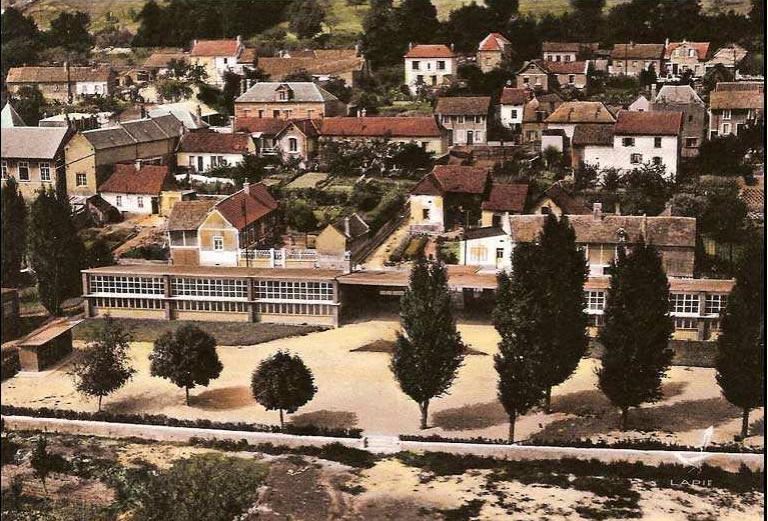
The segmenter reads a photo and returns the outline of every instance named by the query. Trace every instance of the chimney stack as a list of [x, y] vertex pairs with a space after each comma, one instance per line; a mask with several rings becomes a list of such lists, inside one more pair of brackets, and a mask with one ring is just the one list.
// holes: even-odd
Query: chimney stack
[[144, 104], [142, 103], [140, 106], [140, 119], [145, 119], [147, 116], [147, 112]]
[[408, 47], [410, 51], [413, 47], [413, 42], [409, 42]]
[[198, 118], [202, 118], [202, 110], [200, 105], [199, 102], [196, 106], [196, 114]]
[[243, 189], [244, 193], [249, 194], [250, 194], [250, 184], [248, 181], [244, 181], [243, 185]]
[[350, 218], [345, 216], [344, 221], [344, 228], [345, 234], [347, 237], [351, 237], [350, 228]]
[[593, 204], [593, 220], [598, 221], [602, 220], [602, 203], [597, 202]]
[[451, 51], [453, 52], [455, 49], [455, 47], [454, 43], [451, 43], [450, 46]]
[[366, 114], [367, 112], [366, 108], [364, 108], [360, 111], [361, 117], [366, 117]]
[[238, 44], [238, 45], [242, 44], [242, 39], [241, 35], [237, 35], [236, 40]]
[[665, 41], [665, 48], [669, 47], [669, 42], [670, 44], [669, 38], [666, 38]]
[[230, 116], [229, 119], [229, 121], [232, 134], [236, 132], [236, 120], [235, 116]]

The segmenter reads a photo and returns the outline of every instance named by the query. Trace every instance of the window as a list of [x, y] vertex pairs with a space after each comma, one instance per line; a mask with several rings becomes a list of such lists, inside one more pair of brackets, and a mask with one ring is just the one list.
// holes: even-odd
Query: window
[[457, 122], [461, 124], [465, 123], [465, 116], [461, 115], [459, 116], [457, 116]]
[[675, 330], [697, 330], [698, 328], [697, 324], [697, 320], [692, 318], [675, 318], [674, 320]]
[[164, 281], [162, 277], [146, 277], [124, 276], [98, 275], [90, 275], [89, 284], [90, 293], [107, 293], [126, 294], [149, 295], [165, 295], [165, 290]]
[[289, 151], [294, 153], [299, 151], [298, 150], [298, 139], [294, 137], [290, 137], [292, 138], [289, 138]]
[[446, 68], [445, 61], [439, 60], [437, 62], [437, 70], [445, 70]]
[[256, 282], [256, 288], [257, 298], [261, 300], [293, 300], [316, 301], [333, 301], [333, 285], [329, 282], [303, 282], [260, 280]]
[[569, 75], [568, 78], [568, 83], [570, 84], [574, 84], [575, 82], [575, 75]]
[[529, 85], [530, 83], [530, 77], [526, 76], [523, 77], [523, 82], [525, 85]]
[[661, 148], [662, 146], [662, 137], [654, 137], [654, 148]]
[[122, 207], [122, 197], [121, 195], [117, 195], [115, 200], [116, 202], [116, 206], [118, 207]]
[[20, 181], [29, 181], [29, 163], [25, 161], [20, 161], [18, 164], [18, 173]]
[[627, 147], [631, 147], [635, 145], [635, 139], [632, 137], [626, 137], [622, 138], [622, 146]]
[[544, 206], [540, 209], [540, 213], [543, 215], [547, 215], [551, 213], [551, 208], [548, 206]]
[[694, 137], [689, 137], [685, 138], [685, 147], [690, 148], [694, 148], [698, 146], [698, 138]]
[[422, 75], [417, 75], [417, 83], [422, 84], [424, 83], [424, 76]]
[[223, 62], [226, 66], [228, 63], [228, 58], [223, 58]]
[[692, 57], [691, 58], [695, 57], [695, 50], [693, 49], [688, 49], [688, 57]]
[[422, 209], [422, 219], [425, 220], [429, 220], [430, 218], [430, 209], [424, 208], [426, 209]]
[[675, 293], [671, 295], [672, 312], [677, 313], [686, 313], [691, 314], [699, 312], [699, 294], [683, 293]]
[[503, 259], [504, 257], [504, 248], [496, 248], [496, 259]]
[[706, 298], [705, 307], [705, 313], [709, 315], [719, 315], [725, 308], [727, 304], [727, 294], [708, 294]]
[[163, 309], [164, 305], [162, 299], [140, 298], [106, 298], [101, 297], [90, 299], [93, 305], [98, 308], [122, 308], [145, 309]]
[[224, 312], [238, 312], [242, 313], [247, 311], [247, 303], [243, 302], [218, 301], [192, 300], [182, 300], [174, 302], [175, 309], [181, 311], [201, 311]]
[[726, 120], [730, 120], [731, 118], [731, 110], [723, 110], [722, 113], [722, 119]]
[[76, 186], [86, 186], [87, 184], [87, 178], [85, 173], [77, 173], [76, 176]]
[[600, 311], [604, 310], [605, 306], [605, 291], [585, 291], [585, 298], [587, 306], [587, 310], [596, 311]]
[[654, 156], [652, 159], [653, 164], [658, 166], [661, 165], [662, 165], [662, 158], [658, 156]]
[[213, 249], [216, 251], [221, 251], [224, 249], [223, 238], [222, 236], [214, 236], [213, 239]]
[[297, 315], [310, 315], [327, 316], [331, 315], [333, 306], [321, 304], [287, 303], [258, 303], [258, 309], [259, 313], [264, 314]]
[[190, 155], [188, 159], [189, 159], [189, 167], [194, 170], [195, 164], [195, 156], [191, 155]]
[[279, 92], [279, 100], [282, 101], [286, 101], [289, 99], [288, 92], [284, 90], [283, 90]]
[[265, 111], [263, 109], [259, 109], [261, 110], [258, 110], [258, 117], [260, 118], [264, 118], [265, 116]]
[[275, 118], [279, 118], [280, 116], [280, 110], [273, 110], [273, 117]]
[[604, 326], [604, 315], [600, 314], [593, 314], [588, 316], [588, 325], [591, 327], [600, 327]]
[[240, 279], [221, 279], [187, 278], [175, 277], [171, 279], [171, 290], [173, 296], [215, 297], [236, 298], [247, 298], [247, 281]]
[[144, 208], [144, 201], [143, 196], [137, 196], [137, 207], [140, 208]]
[[731, 130], [731, 126], [730, 123], [723, 123], [722, 128], [722, 132], [724, 135], [729, 134], [730, 134]]
[[693, 122], [694, 118], [695, 117], [691, 114], [689, 114], [688, 117], [688, 122]]
[[569, 55], [565, 55], [564, 57], [564, 61], [566, 62], [570, 62], [571, 60], [571, 56]]
[[518, 117], [518, 113], [517, 109], [512, 109], [510, 112], [510, 117], [514, 119], [515, 119]]
[[7, 179], [8, 177], [8, 164], [6, 160], [2, 160], [1, 164], [0, 162], [2, 174], [2, 179]]
[[413, 61], [412, 62], [412, 70], [420, 70], [420, 61], [415, 60]]
[[630, 157], [630, 162], [633, 164], [641, 164], [642, 162], [642, 158], [643, 158], [642, 154], [631, 154]]
[[470, 249], [470, 258], [474, 261], [487, 261], [488, 249], [484, 246], [476, 246], [471, 248]]

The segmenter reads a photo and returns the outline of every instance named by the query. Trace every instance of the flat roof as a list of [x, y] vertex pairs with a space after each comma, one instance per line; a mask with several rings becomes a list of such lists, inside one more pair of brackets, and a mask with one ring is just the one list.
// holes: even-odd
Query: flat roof
[[[706, 279], [669, 277], [670, 292], [697, 292], [701, 291], [708, 292], [716, 292], [729, 293], [735, 284], [735, 280], [731, 279]], [[585, 282], [584, 290], [608, 290], [610, 283], [610, 277], [606, 276], [600, 277], [591, 277]]]
[[37, 347], [45, 344], [70, 330], [82, 321], [78, 320], [71, 321], [66, 319], [54, 321], [44, 325], [37, 330], [32, 332], [26, 337], [17, 342], [17, 346], [30, 347]]
[[277, 279], [333, 279], [343, 274], [343, 270], [326, 269], [278, 268], [251, 268], [247, 267], [205, 266], [150, 265], [116, 265], [83, 270], [83, 273], [108, 275], [112, 274], [119, 275], [152, 276], [168, 275], [187, 276], [204, 276], [213, 278], [220, 277], [247, 277]]
[[[373, 271], [361, 271], [344, 274], [337, 279], [340, 284], [353, 285], [384, 286], [395, 287], [407, 287], [409, 283], [409, 270], [375, 270]], [[470, 266], [448, 266], [448, 283], [450, 288], [455, 289], [469, 288], [478, 289], [495, 289], [497, 285], [497, 274], [489, 272], [481, 272], [478, 267]]]

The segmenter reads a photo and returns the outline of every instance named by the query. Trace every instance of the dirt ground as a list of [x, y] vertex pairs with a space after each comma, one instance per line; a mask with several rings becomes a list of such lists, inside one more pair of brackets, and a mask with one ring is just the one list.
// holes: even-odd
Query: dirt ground
[[[279, 416], [255, 403], [250, 392], [250, 375], [261, 360], [280, 349], [287, 349], [300, 355], [314, 373], [318, 392], [310, 403], [287, 417], [295, 422], [341, 427], [361, 427], [369, 434], [439, 434], [443, 436], [505, 438], [507, 431], [507, 418], [496, 398], [496, 378], [492, 356], [468, 355], [450, 394], [433, 401], [430, 410], [430, 430], [418, 430], [419, 407], [400, 390], [389, 369], [389, 355], [385, 352], [352, 351], [378, 340], [393, 341], [398, 326], [397, 322], [378, 320], [351, 324], [335, 329], [244, 347], [219, 347], [218, 352], [224, 366], [221, 376], [206, 388], [192, 389], [190, 406], [184, 405], [184, 392], [168, 381], [150, 376], [148, 356], [153, 344], [140, 342], [132, 344], [132, 355], [137, 374], [126, 386], [103, 401], [104, 410], [125, 413], [150, 413], [182, 418], [207, 418], [212, 420], [277, 423]], [[619, 438], [654, 438], [687, 445], [699, 445], [704, 429], [714, 425], [713, 443], [732, 442], [740, 427], [740, 412], [721, 397], [713, 369], [677, 367], [671, 369], [664, 385], [665, 399], [630, 412], [630, 432], [621, 433], [616, 430], [618, 415], [596, 387], [596, 359], [584, 359], [573, 376], [553, 391], [553, 414], [533, 411], [518, 420], [516, 429], [518, 441], [534, 437], [542, 441], [582, 438], [611, 440]], [[43, 376], [23, 373], [2, 383], [2, 402], [8, 404], [96, 411], [96, 401], [83, 398], [74, 391], [68, 363]], [[465, 324], [458, 326], [462, 336], [473, 350], [490, 354], [495, 351], [499, 336], [491, 325]], [[762, 427], [763, 410], [752, 411], [752, 429], [755, 434], [746, 441], [751, 445], [763, 446]]]

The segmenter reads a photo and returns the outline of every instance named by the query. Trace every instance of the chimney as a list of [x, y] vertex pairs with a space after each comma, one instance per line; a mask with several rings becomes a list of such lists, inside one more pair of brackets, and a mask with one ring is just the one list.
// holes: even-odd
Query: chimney
[[242, 79], [240, 83], [241, 83], [240, 88], [240, 94], [244, 93], [247, 89], [247, 86], [246, 79]]
[[598, 221], [602, 220], [602, 203], [597, 202], [593, 204], [593, 220]]
[[408, 47], [410, 51], [413, 47], [413, 43], [411, 42], [409, 42]]
[[193, 47], [195, 47], [197, 45], [198, 41], [199, 40], [195, 39], [193, 41]]
[[200, 104], [197, 104], [196, 107], [196, 114], [198, 118], [202, 118], [202, 110]]
[[147, 112], [144, 104], [142, 103], [140, 106], [140, 119], [145, 119], [147, 116]]
[[655, 102], [656, 98], [656, 94], [657, 88], [656, 83], [653, 83], [650, 88], [651, 88], [651, 102]]
[[241, 35], [237, 35], [236, 40], [238, 45], [241, 45], [242, 43], [242, 39]]
[[250, 184], [248, 181], [244, 181], [243, 186], [243, 192], [247, 194], [250, 194]]
[[669, 42], [670, 44], [669, 38], [666, 38], [665, 41], [665, 48], [669, 47]]
[[351, 237], [350, 228], [350, 218], [345, 216], [344, 221], [344, 230], [345, 234], [347, 237]]
[[450, 46], [451, 51], [453, 52], [455, 49], [455, 47], [454, 43], [451, 43]]
[[620, 201], [617, 200], [615, 203], [614, 210], [615, 215], [620, 216], [621, 214], [621, 210]]
[[364, 108], [360, 111], [361, 117], [366, 117], [366, 114], [367, 112], [366, 108]]
[[232, 134], [236, 132], [236, 119], [234, 116], [230, 116], [229, 119], [230, 126]]

